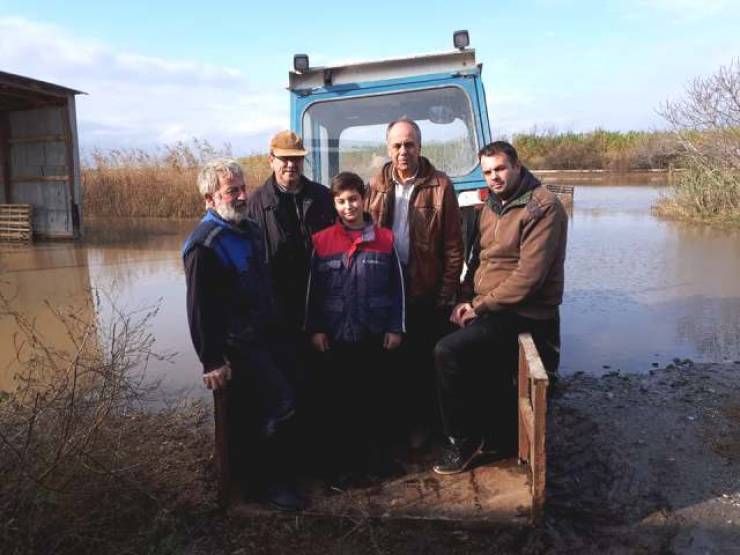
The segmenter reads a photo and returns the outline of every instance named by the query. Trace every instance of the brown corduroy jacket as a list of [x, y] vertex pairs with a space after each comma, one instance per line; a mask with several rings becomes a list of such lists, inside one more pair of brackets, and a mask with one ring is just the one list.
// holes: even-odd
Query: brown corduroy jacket
[[[564, 265], [567, 237], [567, 215], [557, 196], [546, 190], [526, 168], [522, 168], [521, 181], [513, 199], [502, 207], [492, 197], [481, 210], [479, 244], [475, 244], [471, 265], [466, 276], [466, 286], [462, 289], [470, 292], [474, 285], [473, 307], [478, 314], [488, 311], [510, 309], [523, 316], [538, 319], [548, 319], [556, 316], [563, 297], [564, 281]], [[473, 285], [468, 278], [475, 272]]]
[[[452, 183], [446, 174], [436, 170], [428, 159], [421, 157], [419, 171], [409, 202], [409, 240], [408, 287], [407, 296], [410, 300], [426, 298], [440, 304], [452, 303], [458, 290], [464, 255], [459, 208]], [[395, 198], [395, 186], [392, 177], [392, 163], [387, 163], [370, 181], [364, 206], [378, 226], [392, 229]]]

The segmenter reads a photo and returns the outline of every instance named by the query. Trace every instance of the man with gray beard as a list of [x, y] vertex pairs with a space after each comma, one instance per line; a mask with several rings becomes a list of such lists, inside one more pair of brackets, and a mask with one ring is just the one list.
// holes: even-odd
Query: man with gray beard
[[206, 164], [198, 175], [198, 187], [207, 208], [206, 214], [185, 242], [182, 252], [187, 283], [187, 312], [192, 340], [203, 367], [203, 382], [211, 390], [226, 389], [229, 427], [230, 461], [236, 477], [249, 486], [248, 494], [257, 496], [275, 509], [289, 511], [301, 509], [302, 503], [292, 488], [294, 439], [291, 432], [295, 398], [294, 391], [295, 361], [283, 354], [290, 351], [276, 331], [277, 324], [269, 271], [265, 263], [262, 233], [255, 223], [247, 218], [245, 181], [242, 169], [235, 160], [217, 159]]

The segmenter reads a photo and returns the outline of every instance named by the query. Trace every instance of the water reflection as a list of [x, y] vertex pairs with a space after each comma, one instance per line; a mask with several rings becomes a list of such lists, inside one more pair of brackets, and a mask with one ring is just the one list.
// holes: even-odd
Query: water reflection
[[581, 370], [598, 373], [603, 366], [639, 371], [650, 367], [652, 363], [666, 364], [675, 357], [711, 361], [740, 359], [738, 336], [740, 328], [740, 231], [660, 220], [652, 216], [650, 209], [661, 189], [647, 186], [596, 187], [578, 186], [570, 227], [568, 257], [566, 264], [566, 294], [562, 311], [563, 329], [563, 371]]
[[[562, 367], [564, 372], [579, 370], [596, 374], [607, 371], [602, 366], [645, 372], [653, 362], [665, 365], [675, 357], [712, 361], [740, 358], [740, 232], [668, 222], [653, 217], [650, 208], [660, 189], [653, 186], [591, 186], [576, 184], [575, 202], [570, 221], [565, 300], [562, 310]], [[87, 220], [85, 241], [77, 243], [43, 243], [28, 247], [0, 246], [0, 276], [2, 292], [15, 291], [17, 307], [30, 317], [36, 317], [48, 336], [63, 347], [65, 336], [44, 312], [44, 300], [57, 304], [82, 303], [91, 285], [111, 292], [118, 306], [125, 310], [160, 303], [160, 311], [154, 320], [155, 350], [178, 353], [173, 363], [153, 362], [149, 375], [162, 379], [169, 390], [192, 386], [201, 395], [200, 367], [191, 347], [185, 312], [185, 287], [179, 248], [196, 221], [132, 220]], [[7, 318], [0, 318], [0, 389], [11, 388], [14, 324]]]
[[[163, 386], [171, 391], [199, 385], [200, 368], [189, 341], [184, 302], [185, 295], [180, 250], [184, 238], [195, 225], [195, 221], [157, 220], [113, 220], [88, 220], [85, 239], [78, 243], [42, 243], [30, 247], [0, 246], [0, 275], [2, 292], [15, 294], [15, 306], [44, 326], [53, 326], [53, 318], [42, 302], [47, 299], [54, 304], [73, 303], [84, 304], [91, 286], [107, 292], [117, 307], [125, 312], [159, 304], [161, 309], [153, 321], [153, 331], [156, 338], [154, 350], [164, 353], [177, 352], [174, 362], [151, 361], [148, 372], [152, 378], [163, 379]], [[9, 389], [15, 369], [12, 339], [14, 324], [9, 318], [0, 318], [0, 388]], [[101, 318], [105, 321], [109, 316], [110, 305], [104, 303]], [[63, 342], [63, 333], [58, 330], [50, 339]]]

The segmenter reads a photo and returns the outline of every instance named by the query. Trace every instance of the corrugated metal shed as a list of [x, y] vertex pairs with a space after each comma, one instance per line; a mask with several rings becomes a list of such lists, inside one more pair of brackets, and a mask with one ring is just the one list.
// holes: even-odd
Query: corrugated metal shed
[[82, 229], [82, 198], [75, 104], [75, 96], [83, 92], [57, 85], [0, 71], [0, 204], [24, 203], [33, 205], [33, 230], [36, 237], [65, 238], [79, 237]]

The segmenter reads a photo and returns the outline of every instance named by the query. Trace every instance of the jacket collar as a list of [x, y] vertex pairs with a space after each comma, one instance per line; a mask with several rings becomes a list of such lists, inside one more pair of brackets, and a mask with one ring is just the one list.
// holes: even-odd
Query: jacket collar
[[[417, 177], [414, 183], [414, 187], [429, 187], [438, 185], [438, 181], [433, 178], [436, 172], [436, 170], [432, 163], [426, 158], [422, 156], [420, 159]], [[392, 162], [387, 162], [380, 171], [377, 187], [378, 191], [382, 192], [386, 192], [394, 187], [393, 171]]]
[[495, 194], [489, 194], [487, 201], [487, 206], [498, 215], [500, 215], [515, 207], [527, 205], [532, 195], [533, 190], [542, 184], [526, 167], [522, 166], [519, 182], [515, 191], [507, 203], [503, 206], [500, 200]]
[[249, 230], [245, 219], [243, 224], [235, 224], [224, 219], [212, 208], [208, 208], [201, 222], [211, 222], [222, 228], [227, 229], [239, 234], [248, 234]]
[[[261, 195], [262, 205], [266, 208], [271, 207], [275, 207], [279, 204], [278, 191], [278, 187], [273, 173], [264, 183], [257, 193]], [[307, 189], [310, 185], [311, 181], [303, 175], [301, 175], [300, 191], [297, 193], [299, 198], [305, 202], [308, 200], [309, 204], [311, 200], [310, 195], [307, 195]]]

